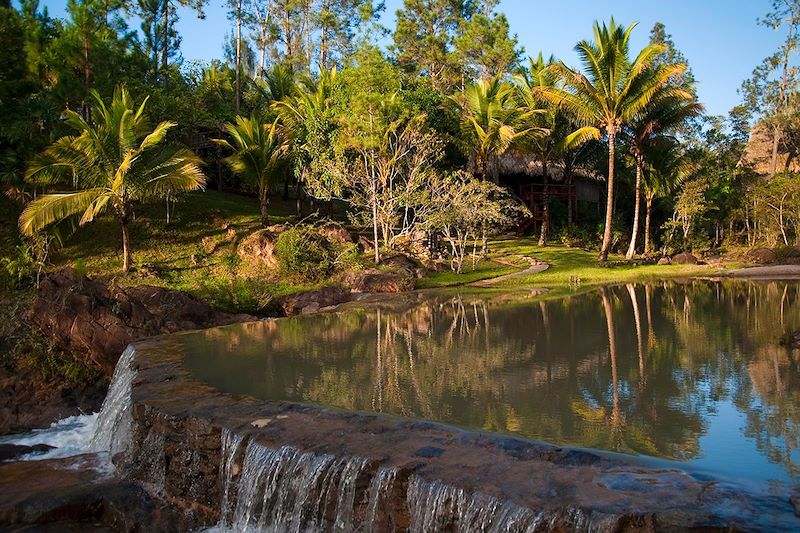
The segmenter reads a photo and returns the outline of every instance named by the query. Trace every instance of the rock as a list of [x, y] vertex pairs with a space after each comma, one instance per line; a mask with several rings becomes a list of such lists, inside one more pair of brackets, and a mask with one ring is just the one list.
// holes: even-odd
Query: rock
[[343, 284], [348, 287], [354, 292], [365, 293], [394, 293], [405, 292], [413, 290], [415, 286], [415, 274], [412, 272], [388, 272], [375, 269], [368, 269], [363, 271], [350, 273], [346, 274], [342, 280]]
[[382, 259], [379, 264], [385, 266], [391, 267], [397, 270], [404, 270], [412, 272], [419, 267], [418, 263], [409, 257], [401, 254], [396, 254]]
[[756, 248], [747, 252], [744, 259], [751, 263], [761, 264], [770, 264], [775, 263], [778, 259], [776, 252], [768, 248]]
[[0, 444], [0, 462], [4, 462], [18, 459], [23, 456], [34, 453], [43, 453], [54, 448], [53, 447], [45, 444], [36, 444], [32, 446], [9, 444]]
[[47, 376], [34, 367], [18, 368], [2, 365], [0, 369], [0, 435], [25, 432], [35, 428], [45, 428], [57, 420], [82, 413], [98, 411], [105, 396], [108, 379], [102, 376], [82, 384], [74, 384], [58, 376]]
[[184, 508], [169, 504], [152, 496], [137, 483], [108, 476], [94, 456], [79, 456], [74, 458], [0, 464], [0, 531], [109, 531], [130, 532], [141, 531], [144, 524], [148, 531], [189, 531], [203, 525], [211, 526], [217, 518], [217, 513], [197, 505]]
[[341, 287], [325, 287], [318, 290], [310, 291], [289, 295], [278, 299], [277, 303], [286, 316], [292, 316], [317, 312], [322, 308], [334, 306], [350, 301], [352, 297], [349, 291]]
[[360, 250], [364, 253], [370, 253], [374, 250], [373, 241], [362, 235], [361, 234], [358, 238], [357, 244]]
[[418, 279], [425, 278], [428, 274], [428, 270], [413, 259], [405, 255], [399, 254], [385, 258], [380, 261], [380, 265], [390, 267], [394, 270], [411, 275]]
[[275, 252], [275, 245], [277, 240], [278, 232], [273, 232], [269, 228], [256, 231], [244, 238], [237, 248], [237, 255], [244, 261], [264, 267], [271, 268], [275, 268], [278, 264], [278, 258]]
[[682, 252], [672, 257], [671, 261], [673, 264], [684, 265], [690, 264], [694, 265], [698, 263], [698, 260], [695, 256], [688, 252]]
[[68, 268], [50, 274], [43, 280], [31, 304], [30, 321], [59, 348], [72, 354], [81, 361], [100, 370], [105, 376], [110, 377], [118, 359], [125, 347], [133, 340], [161, 334], [255, 320], [254, 316], [229, 314], [216, 311], [207, 304], [183, 292], [145, 285], [127, 288], [111, 287], [81, 275], [73, 269]]
[[659, 265], [670, 265], [672, 262], [669, 257], [663, 257], [659, 259], [657, 263]]
[[255, 420], [251, 422], [251, 426], [257, 428], [262, 428], [267, 426], [272, 420], [269, 418], [261, 418]]
[[317, 229], [318, 234], [331, 243], [352, 243], [353, 241], [352, 237], [346, 228], [340, 223], [329, 221], [319, 226]]
[[271, 233], [275, 235], [278, 235], [286, 231], [289, 228], [284, 224], [274, 224], [276, 225], [267, 226], [266, 231]]

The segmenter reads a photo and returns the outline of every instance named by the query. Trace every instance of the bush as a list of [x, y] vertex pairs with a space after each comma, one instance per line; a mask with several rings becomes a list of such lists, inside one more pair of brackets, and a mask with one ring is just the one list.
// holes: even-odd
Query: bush
[[4, 286], [8, 288], [21, 288], [33, 285], [39, 265], [34, 257], [30, 246], [24, 245], [15, 247], [13, 256], [0, 258], [0, 286]]
[[322, 238], [312, 226], [299, 225], [289, 229], [279, 235], [275, 247], [281, 268], [288, 273], [296, 273], [309, 280], [314, 281], [331, 274], [336, 260], [336, 256], [329, 243]]
[[589, 229], [581, 226], [574, 225], [571, 227], [564, 227], [557, 235], [557, 239], [565, 246], [573, 248], [590, 248], [595, 247], [599, 237]]

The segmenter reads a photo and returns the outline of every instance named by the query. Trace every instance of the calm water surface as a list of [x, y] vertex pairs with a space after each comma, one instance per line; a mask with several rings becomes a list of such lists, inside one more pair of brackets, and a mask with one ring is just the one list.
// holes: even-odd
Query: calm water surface
[[751, 484], [780, 488], [800, 481], [800, 364], [800, 353], [781, 346], [778, 341], [785, 331], [800, 329], [800, 281], [743, 282], [694, 282], [620, 286], [546, 302], [532, 301], [523, 294], [436, 297], [404, 310], [361, 309], [211, 329], [182, 337], [187, 364], [196, 377], [222, 391], [269, 399], [295, 401], [425, 419], [550, 442], [681, 461], [688, 469]]

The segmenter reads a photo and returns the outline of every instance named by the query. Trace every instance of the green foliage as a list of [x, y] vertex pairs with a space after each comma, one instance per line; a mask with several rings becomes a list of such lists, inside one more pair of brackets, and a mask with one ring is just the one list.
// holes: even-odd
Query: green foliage
[[313, 226], [301, 225], [289, 229], [279, 235], [275, 247], [282, 269], [288, 274], [298, 274], [308, 280], [318, 280], [330, 274], [333, 270], [336, 256], [329, 243], [321, 237]]
[[107, 105], [96, 91], [91, 93], [94, 99], [93, 115], [91, 123], [74, 111], [64, 111], [65, 121], [78, 135], [63, 137], [51, 145], [27, 171], [26, 180], [39, 185], [71, 184], [77, 190], [73, 192], [47, 194], [39, 197], [27, 205], [20, 217], [19, 227], [22, 233], [29, 236], [53, 224], [78, 215], [80, 226], [92, 221], [109, 208], [121, 222], [123, 237], [124, 272], [128, 271], [131, 261], [127, 227], [133, 216], [134, 202], [204, 188], [206, 178], [199, 167], [200, 161], [189, 149], [172, 147], [164, 142], [168, 132], [176, 123], [162, 122], [152, 129], [145, 113], [146, 100], [137, 107], [124, 85], [114, 90], [113, 100]]
[[499, 178], [498, 158], [502, 155], [514, 144], [526, 137], [542, 133], [541, 129], [531, 127], [529, 120], [534, 111], [519, 106], [516, 97], [515, 88], [498, 76], [491, 79], [483, 79], [477, 83], [469, 86], [462, 97], [455, 97], [454, 101], [461, 107], [462, 124], [461, 128], [469, 149], [473, 155], [476, 173], [485, 179], [490, 178], [497, 182]]
[[237, 116], [235, 124], [229, 123], [225, 124], [225, 128], [233, 143], [223, 139], [213, 139], [217, 144], [234, 153], [224, 160], [232, 171], [257, 189], [261, 208], [262, 225], [269, 226], [268, 207], [270, 186], [281, 176], [285, 168], [287, 145], [283, 131], [276, 122], [267, 123], [258, 115], [248, 117]]
[[36, 277], [37, 270], [41, 264], [35, 259], [30, 245], [20, 245], [15, 248], [13, 257], [0, 257], [0, 286], [16, 289], [27, 287], [32, 285]]

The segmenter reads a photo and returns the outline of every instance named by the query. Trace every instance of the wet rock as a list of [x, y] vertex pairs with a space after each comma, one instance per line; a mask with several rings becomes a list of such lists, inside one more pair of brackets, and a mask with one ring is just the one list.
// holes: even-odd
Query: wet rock
[[672, 262], [669, 257], [663, 257], [658, 260], [657, 264], [660, 265], [664, 266], [665, 265], [670, 265]]
[[428, 446], [430, 447], [424, 447], [419, 449], [415, 452], [415, 456], [420, 457], [426, 458], [439, 457], [446, 451], [441, 448]]
[[0, 465], [0, 531], [141, 531], [145, 524], [148, 531], [187, 531], [199, 524], [214, 524], [215, 515], [208, 510], [197, 507], [181, 508], [167, 504], [150, 495], [137, 483], [116, 478], [105, 473], [93, 455], [66, 459], [9, 463]]
[[254, 320], [253, 316], [228, 314], [216, 311], [207, 304], [185, 293], [154, 286], [111, 287], [81, 275], [73, 269], [68, 268], [50, 274], [43, 280], [31, 305], [30, 320], [59, 348], [72, 354], [80, 360], [99, 369], [105, 376], [110, 376], [122, 351], [132, 340], [161, 334]]
[[790, 495], [789, 500], [794, 510], [795, 516], [800, 517], [800, 487], [795, 487]]
[[25, 432], [33, 428], [47, 427], [56, 420], [86, 412], [98, 411], [104, 398], [108, 382], [107, 378], [81, 384], [71, 384], [60, 378], [47, 376], [34, 368], [15, 368], [0, 366], [0, 435]]
[[277, 303], [286, 316], [293, 316], [301, 314], [307, 314], [320, 311], [320, 309], [337, 305], [350, 301], [352, 297], [350, 291], [341, 287], [325, 287], [318, 290], [303, 292], [286, 296], [278, 299]]
[[352, 243], [353, 239], [348, 230], [340, 223], [330, 221], [318, 226], [317, 231], [319, 235], [329, 242], [334, 243]]
[[275, 246], [279, 232], [273, 231], [274, 227], [259, 230], [249, 235], [242, 240], [237, 249], [238, 256], [244, 261], [266, 268], [275, 268], [278, 264], [278, 260], [275, 250]]
[[352, 272], [345, 275], [342, 280], [343, 284], [348, 287], [354, 292], [363, 293], [397, 293], [410, 291], [414, 289], [416, 283], [415, 278], [415, 273], [406, 271], [390, 272], [374, 269], [368, 269], [360, 272]]
[[0, 444], [0, 462], [4, 462], [18, 459], [23, 456], [30, 454], [35, 454], [44, 453], [54, 448], [53, 447], [45, 444], [38, 444], [31, 446], [8, 444]]
[[747, 252], [744, 259], [751, 263], [761, 264], [770, 264], [775, 263], [778, 259], [777, 253], [771, 249], [767, 248], [756, 248]]
[[683, 252], [672, 256], [671, 263], [681, 265], [694, 265], [698, 263], [698, 259], [692, 254], [688, 252]]

